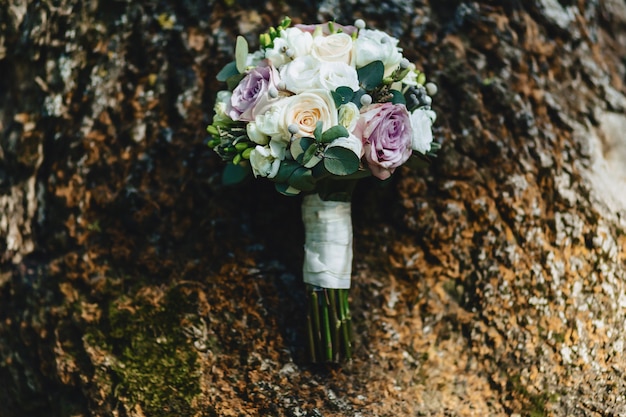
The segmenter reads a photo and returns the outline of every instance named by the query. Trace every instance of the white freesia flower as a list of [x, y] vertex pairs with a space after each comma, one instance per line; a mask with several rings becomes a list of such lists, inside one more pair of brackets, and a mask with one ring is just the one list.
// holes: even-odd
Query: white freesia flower
[[284, 108], [288, 106], [291, 99], [291, 97], [286, 97], [275, 102], [269, 107], [265, 113], [256, 116], [255, 120], [256, 128], [258, 131], [276, 140], [281, 140], [286, 141], [289, 139], [290, 135], [287, 128], [289, 125], [284, 123], [283, 118]]
[[218, 121], [222, 120], [229, 119], [228, 115], [226, 113], [228, 107], [227, 103], [229, 103], [232, 95], [231, 91], [223, 90], [217, 93], [216, 100], [214, 107], [214, 113], [215, 111], [214, 120]]
[[316, 90], [295, 95], [290, 98], [289, 105], [284, 107], [283, 120], [284, 127], [294, 123], [298, 128], [297, 137], [307, 136], [312, 137], [318, 121], [323, 123], [322, 127], [324, 131], [338, 124], [337, 115], [337, 110], [333, 98], [327, 90]]
[[321, 61], [328, 62], [341, 62], [347, 64], [352, 64], [353, 52], [353, 42], [352, 37], [345, 33], [336, 33], [326, 36], [321, 35], [313, 37], [313, 43], [311, 53], [312, 55]]
[[342, 62], [325, 62], [320, 66], [318, 78], [322, 88], [332, 91], [336, 90], [339, 86], [346, 86], [357, 92], [359, 88], [359, 83], [357, 71], [354, 67]]
[[340, 106], [338, 110], [338, 122], [343, 126], [350, 132], [354, 130], [357, 124], [360, 115], [360, 111], [358, 107], [353, 103], [349, 102]]
[[390, 76], [397, 67], [402, 59], [402, 55], [397, 45], [399, 40], [390, 36], [384, 32], [377, 30], [364, 29], [359, 31], [359, 34], [354, 43], [356, 63], [357, 68], [362, 67], [374, 61], [380, 60], [384, 65], [385, 71], [383, 76]]
[[401, 81], [402, 84], [412, 86], [416, 86], [418, 85], [417, 80], [417, 73], [411, 69]]
[[269, 137], [261, 131], [260, 131], [255, 122], [249, 122], [246, 126], [247, 135], [251, 141], [259, 145], [266, 145], [269, 141]]
[[432, 129], [432, 125], [434, 121], [435, 113], [431, 110], [425, 110], [417, 109], [411, 113], [410, 117], [412, 132], [412, 149], [421, 153], [424, 154], [429, 151], [433, 140]]
[[279, 169], [281, 160], [272, 153], [270, 146], [266, 145], [264, 146], [258, 145], [250, 152], [250, 162], [254, 176], [259, 177], [257, 176], [272, 178], [277, 174]]
[[[272, 48], [265, 49], [265, 57], [272, 62], [273, 65], [278, 68], [291, 61], [291, 59], [309, 55], [311, 51], [313, 40], [312, 35], [297, 28], [288, 28], [280, 32], [280, 37], [274, 39]], [[290, 58], [285, 54], [288, 49], [290, 52]]]
[[314, 90], [322, 88], [320, 78], [321, 62], [310, 55], [297, 58], [282, 67], [280, 71], [280, 75], [282, 80], [285, 84], [287, 90], [297, 93], [303, 92], [309, 90]]

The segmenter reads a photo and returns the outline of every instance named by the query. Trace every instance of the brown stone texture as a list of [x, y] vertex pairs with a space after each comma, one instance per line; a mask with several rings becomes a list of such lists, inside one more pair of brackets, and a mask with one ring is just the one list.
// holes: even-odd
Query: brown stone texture
[[[572, 1], [350, 1], [118, 0], [0, 0], [0, 416], [626, 416], [626, 360], [624, 353], [626, 318], [626, 6], [622, 0]], [[433, 133], [443, 149], [428, 168], [398, 170], [389, 183], [361, 180], [353, 197], [354, 260], [351, 302], [355, 334], [355, 358], [351, 363], [313, 366], [307, 363], [301, 274], [303, 234], [298, 199], [278, 195], [271, 184], [258, 179], [232, 188], [221, 185], [222, 162], [204, 145], [216, 91], [224, 87], [214, 79], [218, 70], [233, 58], [236, 35], [243, 34], [256, 49], [258, 36], [287, 15], [299, 24], [333, 19], [348, 25], [358, 18], [399, 38], [405, 55], [440, 86], [433, 105], [439, 116]]]

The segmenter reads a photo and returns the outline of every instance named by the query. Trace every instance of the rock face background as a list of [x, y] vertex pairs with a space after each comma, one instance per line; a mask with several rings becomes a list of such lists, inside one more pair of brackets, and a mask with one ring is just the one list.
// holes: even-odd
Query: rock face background
[[[626, 4], [622, 1], [381, 1], [254, 2], [250, 1], [3, 1], [0, 11], [0, 398], [3, 416], [241, 416], [245, 415], [310, 416], [625, 416], [626, 244]], [[356, 359], [349, 365], [316, 368], [306, 364], [300, 274], [303, 236], [298, 199], [280, 196], [263, 180], [232, 188], [220, 185], [221, 162], [203, 145], [221, 67], [232, 59], [236, 35], [244, 34], [255, 48], [258, 35], [287, 15], [306, 24], [331, 19], [350, 24], [357, 17], [400, 38], [405, 54], [438, 83], [436, 137], [444, 146], [433, 166], [421, 171], [400, 170], [388, 186], [362, 180], [353, 203], [355, 253], [352, 311], [356, 327]]]

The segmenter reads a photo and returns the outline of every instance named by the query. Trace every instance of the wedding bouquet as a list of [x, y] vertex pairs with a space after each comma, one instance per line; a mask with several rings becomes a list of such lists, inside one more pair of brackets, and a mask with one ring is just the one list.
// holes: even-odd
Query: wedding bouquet
[[251, 53], [244, 37], [237, 38], [234, 62], [227, 64], [217, 75], [218, 80], [226, 83], [227, 89], [217, 93], [213, 122], [206, 128], [211, 137], [208, 144], [227, 163], [223, 175], [223, 183], [236, 183], [251, 175], [273, 181], [278, 192], [290, 196], [302, 194], [302, 216], [305, 228], [303, 279], [307, 286], [307, 328], [312, 362], [328, 362], [352, 358], [351, 321], [348, 298], [352, 260], [352, 232], [350, 204], [355, 182], [370, 175], [386, 181], [400, 165], [430, 160], [440, 146], [433, 140], [432, 129], [436, 116], [431, 108], [432, 98], [437, 89], [434, 83], [426, 83], [426, 76], [404, 57], [396, 39], [381, 31], [365, 28], [365, 23], [359, 19], [350, 27], [331, 22], [315, 25], [292, 25], [286, 17], [279, 25], [260, 36], [260, 48]]

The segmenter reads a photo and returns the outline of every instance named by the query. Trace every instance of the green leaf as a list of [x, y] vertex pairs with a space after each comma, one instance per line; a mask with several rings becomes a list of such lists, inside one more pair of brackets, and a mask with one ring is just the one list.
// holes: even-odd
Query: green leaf
[[244, 73], [240, 73], [242, 74], [237, 74], [233, 75], [226, 80], [226, 83], [229, 90], [232, 91], [236, 88], [240, 81], [244, 78], [246, 74]]
[[342, 176], [353, 174], [359, 169], [359, 157], [350, 149], [340, 146], [332, 146], [327, 149], [324, 154], [324, 167], [332, 174]]
[[320, 141], [321, 139], [323, 126], [323, 122], [322, 121], [318, 121], [316, 124], [316, 127], [314, 131], [314, 136], [316, 140]]
[[351, 102], [355, 104], [359, 109], [362, 107], [361, 101], [361, 97], [366, 94], [366, 91], [362, 89], [360, 89], [356, 92], [355, 92], [351, 100]]
[[239, 164], [228, 163], [225, 167], [222, 174], [222, 184], [228, 186], [235, 185], [240, 183], [244, 181], [250, 174], [250, 170], [248, 166], [244, 166]]
[[344, 104], [348, 103], [352, 101], [354, 95], [354, 91], [350, 87], [344, 86], [339, 86], [335, 91], [331, 92], [337, 108], [338, 107]]
[[374, 61], [358, 69], [357, 70], [358, 78], [361, 86], [366, 90], [371, 90], [375, 88], [380, 85], [383, 79], [384, 71], [384, 64], [380, 61]]
[[341, 125], [337, 125], [330, 128], [323, 133], [320, 141], [323, 143], [329, 143], [336, 139], [340, 137], [349, 137], [349, 133], [345, 127]]
[[299, 194], [301, 190], [295, 189], [288, 184], [286, 183], [276, 183], [275, 185], [275, 189], [280, 193], [287, 196], [294, 196]]
[[427, 156], [422, 154], [418, 152], [413, 152], [412, 156], [405, 162], [405, 166], [409, 167], [411, 169], [418, 169], [426, 167], [430, 165], [431, 161]]
[[312, 174], [311, 170], [303, 167], [300, 167], [294, 171], [288, 180], [288, 184], [293, 187], [300, 190], [305, 191], [311, 191], [315, 189], [315, 185], [316, 181]]
[[249, 50], [248, 45], [246, 38], [242, 36], [238, 36], [236, 42], [235, 57], [236, 55], [236, 67], [239, 72], [242, 73], [246, 70], [246, 63]]
[[297, 169], [301, 166], [297, 161], [283, 160], [280, 165], [276, 176], [270, 179], [273, 181], [279, 183], [286, 183], [288, 179], [293, 173]]
[[401, 92], [397, 90], [391, 89], [390, 92], [392, 95], [392, 103], [395, 104], [402, 104], [406, 106], [406, 100], [404, 96]]
[[316, 146], [309, 146], [303, 154], [301, 164], [305, 166], [308, 164], [315, 155], [317, 151], [318, 147]]
[[240, 74], [239, 73], [238, 69], [237, 71], [237, 66], [235, 61], [234, 61], [225, 65], [216, 76], [217, 80], [221, 82], [224, 82], [229, 78], [234, 75]]
[[301, 137], [299, 138], [295, 138], [293, 142], [290, 145], [290, 152], [294, 160], [303, 165], [303, 159], [304, 153], [308, 150], [311, 145], [315, 143], [315, 139], [308, 137]]

